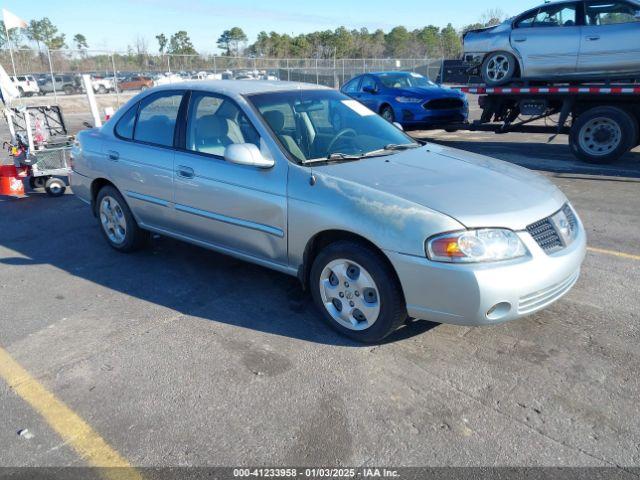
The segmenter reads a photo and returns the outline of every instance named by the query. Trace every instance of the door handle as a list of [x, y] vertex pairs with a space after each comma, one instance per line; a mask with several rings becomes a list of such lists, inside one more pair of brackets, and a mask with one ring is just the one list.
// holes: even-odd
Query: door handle
[[178, 176], [185, 178], [193, 178], [195, 174], [194, 170], [192, 168], [185, 166], [178, 166], [177, 168], [178, 172]]
[[600, 36], [594, 35], [595, 36], [590, 36], [586, 38], [591, 41], [595, 41], [600, 40]]
[[119, 159], [119, 153], [116, 151], [112, 150], [108, 150], [107, 152], [109, 160], [116, 161]]
[[527, 37], [514, 37], [514, 41], [518, 43], [522, 43], [526, 41], [527, 39]]

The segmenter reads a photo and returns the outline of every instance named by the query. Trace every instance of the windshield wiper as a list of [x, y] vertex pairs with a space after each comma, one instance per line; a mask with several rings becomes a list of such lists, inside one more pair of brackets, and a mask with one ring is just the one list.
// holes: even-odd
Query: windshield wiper
[[423, 145], [421, 145], [417, 143], [411, 143], [409, 144], [389, 144], [384, 147], [384, 150], [397, 151], [419, 148]]
[[327, 162], [338, 161], [354, 161], [359, 160], [366, 157], [368, 154], [357, 154], [359, 155], [348, 154], [337, 152], [339, 153], [332, 153], [324, 157], [313, 159], [305, 160], [301, 163], [304, 165]]

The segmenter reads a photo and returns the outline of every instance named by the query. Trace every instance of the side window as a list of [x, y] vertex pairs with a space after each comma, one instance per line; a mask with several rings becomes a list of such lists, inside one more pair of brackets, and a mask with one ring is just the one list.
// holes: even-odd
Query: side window
[[586, 2], [586, 25], [593, 26], [609, 25], [618, 24], [640, 22], [640, 8], [634, 6], [625, 2], [615, 1], [605, 2], [601, 1]]
[[360, 90], [364, 92], [366, 87], [374, 90], [378, 89], [374, 78], [370, 76], [365, 76], [363, 79], [360, 89]]
[[121, 118], [116, 125], [115, 130], [116, 135], [122, 138], [131, 140], [133, 136], [135, 120], [138, 106], [137, 104], [129, 109]]
[[150, 97], [142, 101], [137, 122], [135, 127], [134, 140], [153, 144], [161, 146], [173, 146], [175, 125], [183, 93], [169, 92]]
[[251, 123], [240, 109], [233, 101], [221, 96], [206, 93], [194, 92], [191, 99], [187, 129], [186, 149], [222, 157], [227, 146], [232, 144], [253, 143], [260, 148], [260, 140], [259, 135]]
[[356, 77], [356, 78], [348, 82], [344, 87], [344, 92], [349, 93], [356, 93], [358, 90], [358, 84], [360, 80], [360, 77]]
[[533, 27], [567, 27], [576, 26], [576, 13], [577, 9], [575, 4], [561, 4], [557, 5], [553, 5], [541, 8], [533, 21]]
[[518, 19], [515, 25], [516, 28], [528, 28], [532, 27], [536, 17], [538, 13], [538, 10], [534, 10], [536, 11], [526, 13], [522, 17]]

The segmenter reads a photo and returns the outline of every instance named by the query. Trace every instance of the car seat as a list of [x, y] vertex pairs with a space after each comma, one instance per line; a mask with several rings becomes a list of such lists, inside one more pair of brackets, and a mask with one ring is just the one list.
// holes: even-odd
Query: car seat
[[216, 115], [208, 115], [200, 117], [196, 122], [194, 131], [190, 139], [190, 149], [197, 151], [207, 153], [219, 156], [223, 156], [225, 150], [228, 145], [233, 144], [245, 143], [245, 141], [239, 127], [235, 122], [227, 118]]
[[275, 133], [291, 154], [299, 160], [305, 160], [306, 158], [299, 146], [291, 136], [284, 133], [285, 118], [283, 113], [277, 110], [272, 110], [263, 112], [263, 117]]

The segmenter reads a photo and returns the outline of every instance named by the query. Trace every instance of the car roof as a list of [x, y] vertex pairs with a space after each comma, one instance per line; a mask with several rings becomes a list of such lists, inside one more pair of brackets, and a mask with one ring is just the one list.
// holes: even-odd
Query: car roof
[[153, 89], [154, 91], [167, 90], [172, 90], [184, 88], [188, 89], [205, 91], [229, 95], [243, 95], [284, 91], [298, 90], [329, 89], [329, 87], [306, 83], [297, 82], [257, 80], [253, 81], [233, 80], [203, 80], [201, 81], [193, 81], [163, 85]]

